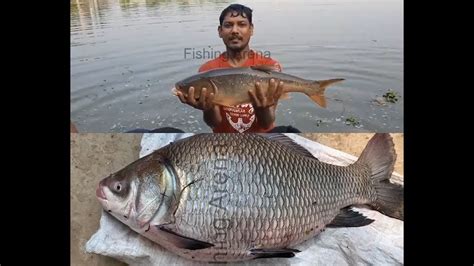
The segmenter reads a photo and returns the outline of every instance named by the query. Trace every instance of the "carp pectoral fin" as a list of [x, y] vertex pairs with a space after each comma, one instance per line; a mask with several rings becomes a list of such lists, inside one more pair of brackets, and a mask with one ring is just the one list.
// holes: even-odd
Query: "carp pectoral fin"
[[326, 225], [328, 227], [358, 227], [365, 226], [374, 222], [374, 220], [368, 218], [360, 213], [354, 211], [348, 208], [343, 208], [345, 209], [341, 209], [341, 211], [333, 220], [330, 224]]
[[212, 244], [191, 238], [183, 236], [167, 228], [163, 225], [156, 225], [157, 229], [158, 229], [165, 234], [166, 239], [169, 241], [174, 245], [179, 248], [187, 249], [191, 250], [195, 250], [208, 248], [214, 246], [214, 244]]
[[235, 107], [230, 104], [226, 102], [223, 102], [215, 100], [212, 102], [216, 105], [219, 105], [225, 107]]
[[297, 253], [301, 251], [295, 249], [285, 248], [281, 248], [279, 249], [252, 249], [251, 248], [250, 253], [256, 257], [254, 258], [274, 258], [278, 257], [282, 258], [287, 258], [294, 257], [296, 252]]
[[239, 101], [235, 99], [225, 98], [221, 97], [218, 99], [214, 99], [213, 102], [214, 104], [226, 107], [234, 107], [240, 104], [251, 103], [250, 101]]

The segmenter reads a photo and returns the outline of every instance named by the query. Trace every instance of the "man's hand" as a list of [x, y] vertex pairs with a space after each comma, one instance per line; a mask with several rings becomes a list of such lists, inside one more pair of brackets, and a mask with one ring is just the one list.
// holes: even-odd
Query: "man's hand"
[[265, 94], [262, 89], [259, 82], [255, 83], [256, 90], [249, 90], [249, 94], [251, 98], [253, 107], [255, 108], [255, 110], [266, 108], [276, 105], [283, 92], [283, 82], [281, 81], [277, 84], [273, 78], [269, 82], [267, 93]]
[[206, 88], [202, 88], [199, 99], [197, 102], [194, 96], [195, 88], [193, 87], [189, 87], [187, 98], [183, 93], [179, 91], [176, 93], [179, 98], [181, 102], [189, 105], [195, 108], [203, 111], [203, 118], [206, 124], [212, 128], [216, 127], [222, 122], [222, 118], [220, 112], [219, 106], [214, 104], [213, 101], [214, 97], [214, 93], [210, 93]]
[[283, 82], [281, 81], [277, 84], [274, 79], [270, 79], [267, 94], [263, 93], [263, 90], [258, 82], [255, 84], [256, 92], [249, 90], [249, 95], [250, 95], [257, 119], [257, 121], [261, 127], [266, 129], [271, 127], [275, 120], [275, 108], [278, 101], [282, 94], [283, 90]]
[[189, 105], [197, 109], [203, 110], [204, 111], [208, 111], [214, 108], [214, 104], [213, 101], [214, 97], [214, 93], [210, 93], [206, 88], [202, 88], [200, 95], [198, 100], [196, 101], [194, 93], [195, 93], [195, 88], [190, 86], [187, 97], [182, 92], [178, 91], [177, 94], [181, 102]]

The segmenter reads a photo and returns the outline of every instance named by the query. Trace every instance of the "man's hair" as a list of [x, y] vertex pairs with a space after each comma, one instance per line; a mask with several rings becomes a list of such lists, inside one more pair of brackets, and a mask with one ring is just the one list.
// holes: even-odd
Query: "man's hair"
[[[225, 17], [228, 13], [231, 13], [231, 16], [239, 16], [239, 15], [243, 17], [248, 19], [249, 23], [252, 24], [252, 9], [243, 5], [239, 4], [231, 4], [231, 5], [224, 9], [221, 14], [219, 18], [220, 24], [222, 26], [223, 21]], [[236, 14], [234, 15], [234, 13], [238, 13]]]

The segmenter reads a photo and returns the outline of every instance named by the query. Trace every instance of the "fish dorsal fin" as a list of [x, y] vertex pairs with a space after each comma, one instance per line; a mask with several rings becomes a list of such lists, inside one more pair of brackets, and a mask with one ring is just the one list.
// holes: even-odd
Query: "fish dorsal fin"
[[175, 232], [171, 229], [170, 229], [168, 225], [155, 225], [157, 229], [161, 231], [164, 235], [164, 237], [174, 245], [179, 248], [187, 249], [191, 250], [195, 250], [208, 248], [214, 246], [214, 244], [212, 244], [202, 241], [194, 239], [189, 237], [183, 236]]
[[276, 141], [287, 146], [291, 148], [295, 151], [304, 156], [306, 156], [317, 160], [317, 158], [312, 155], [308, 150], [295, 142], [294, 141], [294, 140], [287, 136], [281, 133], [266, 133], [264, 134], [260, 134], [264, 137], [273, 141]]
[[279, 71], [279, 70], [276, 66], [268, 65], [257, 65], [253, 66], [250, 66], [251, 69], [259, 71], [262, 71], [268, 74], [269, 74], [273, 71]]
[[359, 227], [367, 225], [375, 221], [373, 220], [368, 218], [362, 214], [354, 211], [348, 208], [343, 208], [339, 214], [335, 217], [332, 222], [326, 226], [329, 227]]

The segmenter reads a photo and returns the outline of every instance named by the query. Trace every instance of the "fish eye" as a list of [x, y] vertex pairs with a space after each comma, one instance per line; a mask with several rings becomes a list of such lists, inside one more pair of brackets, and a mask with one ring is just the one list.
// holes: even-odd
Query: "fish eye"
[[114, 187], [113, 187], [116, 192], [121, 192], [122, 188], [122, 184], [121, 186], [120, 182], [118, 182], [114, 184]]

